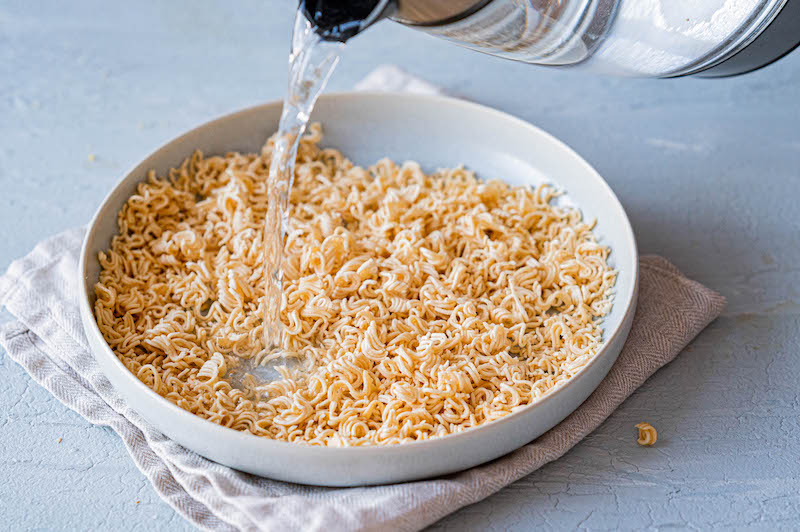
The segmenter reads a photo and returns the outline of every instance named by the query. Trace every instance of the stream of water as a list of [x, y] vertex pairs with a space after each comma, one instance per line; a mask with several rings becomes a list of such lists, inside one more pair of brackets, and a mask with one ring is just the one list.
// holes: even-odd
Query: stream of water
[[295, 162], [300, 139], [307, 127], [314, 104], [321, 93], [337, 64], [344, 46], [343, 42], [322, 39], [300, 9], [295, 20], [289, 63], [289, 80], [278, 130], [275, 138], [268, 178], [268, 206], [265, 222], [264, 238], [265, 300], [263, 321], [264, 349], [245, 363], [244, 372], [250, 373], [263, 381], [274, 380], [278, 375], [274, 367], [296, 359], [296, 354], [282, 350], [281, 304], [283, 275], [281, 266], [285, 237], [288, 231], [288, 213], [289, 197], [294, 178]]

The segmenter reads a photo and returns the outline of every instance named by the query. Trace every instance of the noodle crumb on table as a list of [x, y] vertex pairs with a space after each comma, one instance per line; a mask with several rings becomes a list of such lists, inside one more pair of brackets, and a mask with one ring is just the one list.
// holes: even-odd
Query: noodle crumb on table
[[648, 423], [638, 423], [635, 427], [638, 429], [638, 435], [637, 444], [644, 446], [651, 446], [655, 444], [657, 440], [657, 432], [655, 428]]

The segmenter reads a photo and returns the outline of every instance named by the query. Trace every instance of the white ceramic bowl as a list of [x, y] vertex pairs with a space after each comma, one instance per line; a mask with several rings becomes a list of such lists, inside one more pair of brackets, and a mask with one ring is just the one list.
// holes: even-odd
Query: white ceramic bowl
[[615, 362], [629, 331], [635, 309], [638, 279], [637, 251], [631, 226], [620, 203], [604, 180], [584, 160], [564, 144], [530, 124], [503, 113], [475, 104], [443, 97], [377, 93], [347, 93], [322, 96], [312, 117], [324, 123], [324, 145], [338, 148], [357, 164], [368, 166], [386, 155], [396, 160], [416, 160], [427, 170], [463, 164], [485, 178], [501, 178], [513, 184], [551, 182], [567, 191], [568, 198], [582, 210], [585, 217], [598, 219], [596, 234], [612, 249], [611, 262], [618, 272], [613, 310], [604, 322], [604, 342], [598, 355], [573, 379], [534, 404], [491, 423], [461, 433], [410, 444], [351, 448], [325, 448], [275, 441], [225, 428], [190, 414], [153, 392], [125, 368], [104, 341], [93, 316], [94, 286], [99, 276], [98, 252], [109, 248], [112, 236], [117, 233], [116, 214], [151, 168], [161, 175], [199, 148], [206, 154], [223, 154], [229, 151], [257, 152], [267, 137], [276, 130], [281, 110], [279, 101], [233, 113], [196, 128], [160, 148], [125, 175], [99, 208], [86, 235], [81, 258], [81, 314], [89, 343], [111, 383], [142, 416], [173, 440], [212, 460], [243, 471], [287, 481], [316, 485], [347, 486], [398, 482], [452, 473], [495, 459], [535, 439], [565, 418], [593, 392]]

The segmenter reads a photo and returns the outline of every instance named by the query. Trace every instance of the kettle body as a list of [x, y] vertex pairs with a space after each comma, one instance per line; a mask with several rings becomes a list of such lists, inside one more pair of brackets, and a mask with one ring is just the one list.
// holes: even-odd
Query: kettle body
[[562, 67], [610, 74], [646, 77], [671, 77], [690, 76], [721, 77], [745, 73], [770, 64], [800, 45], [800, 0], [576, 0], [455, 0], [444, 2], [425, 0], [397, 0], [391, 18], [399, 22], [481, 52], [533, 64]]

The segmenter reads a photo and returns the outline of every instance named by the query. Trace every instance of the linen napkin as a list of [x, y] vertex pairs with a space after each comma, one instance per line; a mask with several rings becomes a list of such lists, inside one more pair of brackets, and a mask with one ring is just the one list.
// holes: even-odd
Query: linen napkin
[[[242, 473], [203, 458], [166, 438], [124, 402], [100, 371], [84, 336], [78, 310], [78, 259], [84, 228], [66, 231], [38, 244], [29, 255], [12, 263], [6, 274], [0, 277], [0, 303], [17, 319], [0, 326], [0, 342], [10, 357], [59, 400], [94, 424], [109, 426], [119, 434], [136, 465], [150, 481], [158, 494], [186, 519], [202, 529], [244, 531], [295, 529], [337, 531], [419, 530], [461, 507], [477, 502], [564, 454], [605, 420], [636, 389], [659, 368], [672, 360], [696, 335], [721, 313], [726, 301], [719, 294], [683, 276], [671, 263], [657, 256], [640, 257], [640, 291], [637, 311], [627, 343], [606, 379], [578, 409], [556, 427], [529, 444], [497, 460], [460, 473], [441, 478], [386, 486], [351, 488], [318, 488], [285, 483]], [[410, 77], [395, 67], [381, 67], [358, 85], [360, 89], [373, 90], [385, 87], [438, 92], [434, 86]]]

